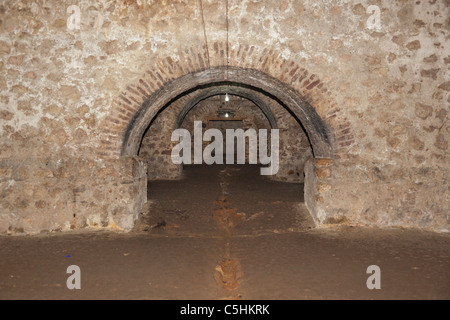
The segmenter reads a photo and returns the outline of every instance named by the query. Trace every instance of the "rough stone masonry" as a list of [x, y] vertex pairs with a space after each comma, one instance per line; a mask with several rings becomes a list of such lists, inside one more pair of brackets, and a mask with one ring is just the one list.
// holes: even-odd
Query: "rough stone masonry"
[[[374, 0], [188, 0], [100, 0], [95, 2], [67, 0], [3, 0], [0, 6], [0, 234], [13, 234], [91, 228], [131, 229], [146, 199], [147, 178], [178, 178], [181, 167], [159, 167], [170, 158], [170, 142], [163, 138], [174, 129], [181, 110], [200, 94], [215, 88], [232, 87], [249, 106], [242, 114], [250, 127], [271, 127], [263, 111], [274, 115], [280, 133], [280, 171], [276, 179], [301, 182], [304, 174], [306, 204], [318, 227], [330, 223], [358, 224], [383, 227], [394, 226], [449, 232], [449, 165], [450, 41], [450, 0]], [[183, 121], [193, 121], [204, 106], [198, 104], [186, 116]]]

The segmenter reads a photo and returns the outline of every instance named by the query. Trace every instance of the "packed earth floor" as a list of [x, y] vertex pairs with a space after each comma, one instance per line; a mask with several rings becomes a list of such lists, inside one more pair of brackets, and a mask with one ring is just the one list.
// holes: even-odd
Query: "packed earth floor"
[[[149, 182], [148, 201], [134, 230], [128, 233], [112, 231], [83, 231], [41, 234], [30, 236], [0, 236], [0, 299], [244, 299], [450, 299], [450, 234], [396, 228], [386, 229], [367, 228], [359, 226], [330, 226], [316, 228], [302, 200], [303, 184], [275, 182], [259, 174], [259, 167], [242, 165], [226, 166], [185, 166], [183, 180]], [[71, 264], [80, 267], [81, 289], [68, 290], [66, 283], [69, 275], [66, 270]], [[379, 266], [379, 289], [369, 289], [367, 283], [372, 274], [368, 269], [372, 265]]]

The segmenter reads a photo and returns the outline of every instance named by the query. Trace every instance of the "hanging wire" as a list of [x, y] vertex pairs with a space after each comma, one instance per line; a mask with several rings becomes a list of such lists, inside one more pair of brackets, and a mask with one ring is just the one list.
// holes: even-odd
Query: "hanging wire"
[[209, 67], [210, 76], [212, 79], [212, 75], [210, 59], [209, 47], [207, 39], [206, 29], [204, 16], [203, 5], [202, 0], [199, 0], [200, 4], [201, 13], [202, 19], [202, 23], [204, 35], [205, 43], [207, 53], [208, 69]]
[[227, 32], [226, 43], [226, 56], [227, 60], [226, 65], [226, 73], [225, 80], [228, 80], [228, 76], [229, 58], [229, 5], [228, 0], [226, 0], [226, 28]]

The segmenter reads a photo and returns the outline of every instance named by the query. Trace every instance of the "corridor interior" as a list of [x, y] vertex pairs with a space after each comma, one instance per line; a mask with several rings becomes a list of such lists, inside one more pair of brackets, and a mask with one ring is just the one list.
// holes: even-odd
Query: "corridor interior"
[[[325, 0], [100, 0], [96, 1], [50, 0], [0, 0], [0, 300], [35, 299], [243, 300], [388, 299], [450, 299], [450, 72], [450, 0]], [[153, 309], [147, 308], [145, 316], [154, 317]]]

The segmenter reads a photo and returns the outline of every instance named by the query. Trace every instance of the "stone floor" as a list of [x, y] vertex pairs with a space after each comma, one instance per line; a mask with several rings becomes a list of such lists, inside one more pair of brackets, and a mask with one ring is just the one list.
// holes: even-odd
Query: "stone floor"
[[[270, 299], [450, 299], [450, 235], [415, 230], [395, 229], [379, 229], [345, 226], [316, 229], [302, 201], [302, 184], [274, 182], [258, 174], [258, 168], [251, 166], [193, 166], [185, 168], [185, 176], [183, 180], [154, 182], [149, 184], [149, 204], [132, 232], [86, 231], [30, 236], [0, 236], [0, 299], [245, 299]], [[69, 265], [78, 265], [81, 271], [81, 290], [69, 290], [66, 285]], [[381, 289], [368, 290], [366, 282], [371, 275], [366, 273], [369, 265], [379, 265]]]

